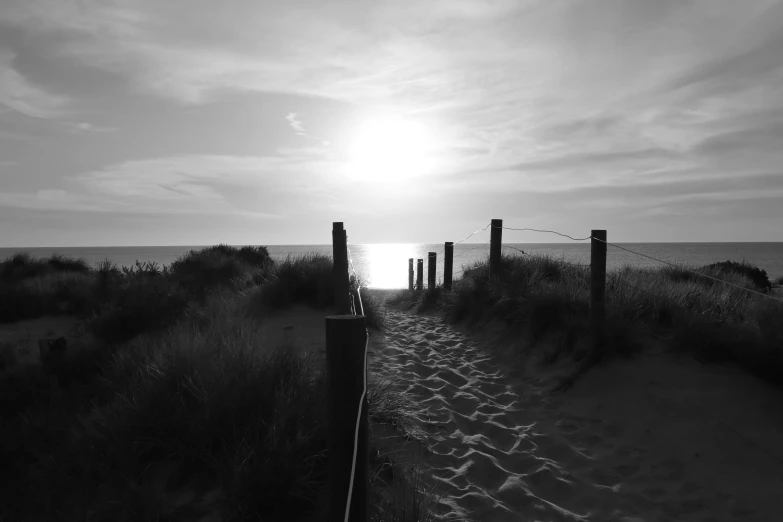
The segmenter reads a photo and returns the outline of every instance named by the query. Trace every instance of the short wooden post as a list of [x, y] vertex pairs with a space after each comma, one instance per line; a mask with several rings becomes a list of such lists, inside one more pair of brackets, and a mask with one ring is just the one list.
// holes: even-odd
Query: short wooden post
[[335, 309], [337, 314], [341, 315], [350, 313], [349, 275], [348, 270], [347, 239], [346, 231], [344, 230], [342, 222], [333, 222], [333, 278]]
[[428, 252], [428, 289], [434, 289], [436, 286], [436, 264], [437, 252]]
[[607, 230], [591, 230], [591, 264], [590, 321], [592, 333], [593, 355], [598, 356], [604, 353], [605, 347], [605, 294], [607, 241]]
[[417, 259], [417, 285], [416, 287], [417, 291], [421, 291], [423, 288], [423, 259]]
[[408, 277], [408, 287], [409, 291], [412, 291], [414, 287], [414, 268], [413, 264], [414, 260], [413, 258], [409, 258]]
[[451, 290], [452, 286], [453, 258], [454, 242], [446, 242], [445, 245], [444, 270], [444, 288], [447, 290]]
[[[337, 315], [326, 317], [327, 401], [328, 425], [328, 453], [330, 472], [330, 520], [344, 521], [352, 468], [354, 472], [349, 518], [353, 522], [366, 522], [368, 517], [369, 448], [368, 439], [368, 409], [366, 391], [366, 371], [365, 350], [367, 339], [365, 316]], [[358, 441], [356, 437], [357, 416], [359, 420]], [[354, 469], [354, 448], [356, 444], [356, 460]]]
[[490, 262], [490, 275], [494, 276], [499, 273], [501, 257], [502, 235], [502, 219], [491, 219], [491, 227]]

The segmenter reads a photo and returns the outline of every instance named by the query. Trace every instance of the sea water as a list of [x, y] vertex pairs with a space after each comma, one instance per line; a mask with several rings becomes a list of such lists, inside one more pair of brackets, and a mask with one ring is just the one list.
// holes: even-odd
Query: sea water
[[[678, 265], [699, 266], [726, 260], [740, 261], [744, 260], [767, 271], [770, 279], [783, 277], [783, 242], [735, 243], [617, 243], [635, 254], [610, 245], [607, 250], [607, 267], [609, 271], [625, 266], [656, 267], [664, 264], [651, 258]], [[414, 258], [414, 270], [417, 259], [423, 259], [425, 282], [429, 251], [437, 254], [437, 280], [442, 282], [444, 244], [408, 244], [373, 244], [349, 245], [350, 269], [356, 272], [369, 288], [406, 288], [408, 279], [408, 259]], [[190, 250], [204, 248], [199, 246], [139, 246], [131, 247], [4, 248], [0, 248], [0, 260], [18, 252], [26, 252], [35, 257], [42, 257], [57, 253], [68, 257], [81, 258], [92, 265], [107, 258], [119, 266], [131, 266], [137, 261], [168, 265]], [[589, 265], [590, 253], [590, 242], [576, 243], [516, 243], [503, 245], [503, 253], [521, 255], [520, 250], [530, 255], [546, 255], [573, 263]], [[454, 246], [454, 273], [456, 278], [463, 267], [486, 262], [489, 252], [489, 243], [461, 243]], [[332, 254], [332, 245], [270, 245], [268, 249], [272, 257], [278, 260], [310, 253]]]

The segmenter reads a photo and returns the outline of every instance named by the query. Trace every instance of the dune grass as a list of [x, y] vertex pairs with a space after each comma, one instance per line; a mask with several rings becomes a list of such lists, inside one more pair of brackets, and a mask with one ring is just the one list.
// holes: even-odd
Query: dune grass
[[[295, 303], [305, 304], [317, 308], [329, 308], [334, 306], [334, 288], [331, 257], [323, 254], [314, 253], [295, 257], [288, 256], [285, 260], [275, 264], [269, 272], [269, 281], [265, 285], [265, 291], [259, 294], [255, 304], [259, 311], [266, 309], [283, 309]], [[375, 298], [367, 292], [361, 292], [361, 298], [368, 327], [379, 329], [383, 329], [383, 318]], [[351, 276], [350, 281], [350, 290], [357, 300], [357, 289], [363, 284], [361, 280]]]
[[[777, 384], [783, 384], [783, 304], [748, 292], [744, 288], [766, 293], [771, 287], [765, 273], [745, 263], [723, 262], [692, 270], [733, 283], [741, 288], [726, 285], [682, 269], [667, 267], [656, 269], [626, 267], [607, 275], [606, 292], [606, 343], [600, 353], [577, 351], [576, 356], [591, 365], [605, 357], [637, 351], [644, 335], [650, 332], [667, 340], [672, 349], [691, 353], [703, 360], [733, 362], [752, 373]], [[525, 333], [533, 344], [541, 340], [555, 338], [558, 349], [548, 355], [548, 360], [554, 361], [564, 354], [573, 353], [580, 340], [589, 336], [589, 268], [546, 257], [520, 256], [503, 256], [499, 273], [491, 277], [487, 266], [468, 267], [450, 292], [443, 292], [442, 298], [435, 297], [435, 291], [418, 296], [418, 309], [432, 307], [436, 301], [450, 321], [486, 322], [499, 319], [511, 330]]]
[[[259, 258], [243, 259], [221, 247], [202, 254], [191, 253], [179, 264], [162, 268], [150, 263], [119, 269], [106, 262], [79, 277], [89, 277], [103, 307], [95, 321], [97, 331], [114, 328], [113, 333], [102, 335], [103, 344], [70, 357], [56, 372], [61, 384], [37, 367], [16, 368], [0, 375], [0, 403], [3, 419], [0, 480], [16, 487], [0, 494], [0, 511], [9, 520], [202, 520], [323, 520], [328, 492], [324, 374], [322, 363], [287, 346], [270, 346], [263, 340], [261, 321], [267, 312], [298, 303], [328, 309], [333, 303], [330, 260], [322, 256], [293, 257], [276, 266]], [[379, 453], [380, 440], [373, 440], [373, 520], [427, 521], [430, 496], [420, 485], [417, 471], [395, 457], [395, 451]], [[401, 433], [417, 436], [418, 407], [393, 384], [371, 377], [368, 388], [369, 415], [372, 425], [384, 424]], [[369, 323], [380, 324], [383, 319], [371, 296], [363, 296]], [[28, 280], [61, 276], [49, 273]], [[132, 336], [118, 339], [116, 331]]]
[[234, 247], [220, 245], [186, 253], [169, 267], [147, 262], [120, 268], [106, 260], [91, 268], [83, 260], [66, 258], [56, 254], [48, 258], [35, 259], [25, 254], [17, 254], [0, 263], [0, 293], [6, 297], [0, 304], [0, 322], [10, 322], [61, 313], [70, 313], [86, 317], [101, 315], [107, 324], [97, 325], [99, 335], [111, 337], [112, 341], [122, 342], [149, 328], [157, 328], [169, 324], [189, 300], [201, 299], [213, 289], [223, 287], [240, 288], [260, 283], [272, 264], [265, 247]]

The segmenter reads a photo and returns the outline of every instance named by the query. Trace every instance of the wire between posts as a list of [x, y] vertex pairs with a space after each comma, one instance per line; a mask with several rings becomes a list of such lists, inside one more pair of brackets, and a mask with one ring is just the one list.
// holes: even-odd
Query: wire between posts
[[574, 241], [584, 241], [588, 240], [592, 238], [591, 236], [584, 238], [574, 238], [569, 235], [550, 230], [546, 230], [527, 228], [498, 227], [493, 228], [499, 228], [508, 230], [521, 231], [529, 231], [545, 233], [550, 233], [558, 235], [564, 237], [568, 238]]
[[733, 287], [771, 299], [775, 301], [783, 303], [783, 299], [780, 299], [733, 283], [684, 267], [665, 261], [656, 258], [648, 255], [639, 253], [609, 242], [600, 239], [592, 236], [590, 238], [633, 254], [647, 258], [672, 267], [689, 272], [693, 273], [700, 276], [720, 282]]
[[488, 224], [483, 228], [475, 231], [462, 240], [454, 244], [459, 244], [465, 241], [474, 235], [478, 233], [486, 230], [491, 226], [491, 222]]

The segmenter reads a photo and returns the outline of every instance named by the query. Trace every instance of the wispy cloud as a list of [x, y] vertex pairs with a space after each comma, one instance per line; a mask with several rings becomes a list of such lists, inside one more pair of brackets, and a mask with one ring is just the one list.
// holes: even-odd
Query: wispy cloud
[[305, 131], [302, 121], [297, 118], [297, 114], [293, 112], [287, 114], [286, 119], [290, 125], [298, 134], [303, 135]]
[[313, 206], [295, 208], [292, 204], [314, 194], [321, 195], [327, 192], [322, 183], [313, 182], [313, 173], [328, 174], [330, 167], [326, 160], [314, 160], [313, 151], [301, 151], [295, 155], [267, 157], [203, 155], [169, 157], [112, 164], [102, 169], [69, 177], [67, 189], [44, 189], [32, 193], [10, 192], [0, 193], [0, 206], [46, 210], [60, 210], [168, 214], [183, 214], [187, 213], [241, 215], [271, 218], [313, 210]]
[[92, 123], [86, 122], [81, 122], [75, 123], [65, 122], [71, 130], [78, 133], [103, 133], [114, 132], [118, 130], [118, 127], [105, 126], [97, 125]]
[[34, 84], [22, 75], [15, 67], [14, 62], [15, 54], [6, 49], [0, 48], [0, 104], [14, 111], [33, 118], [42, 118], [46, 119], [59, 117], [68, 101], [66, 97], [50, 92], [41, 87]]

